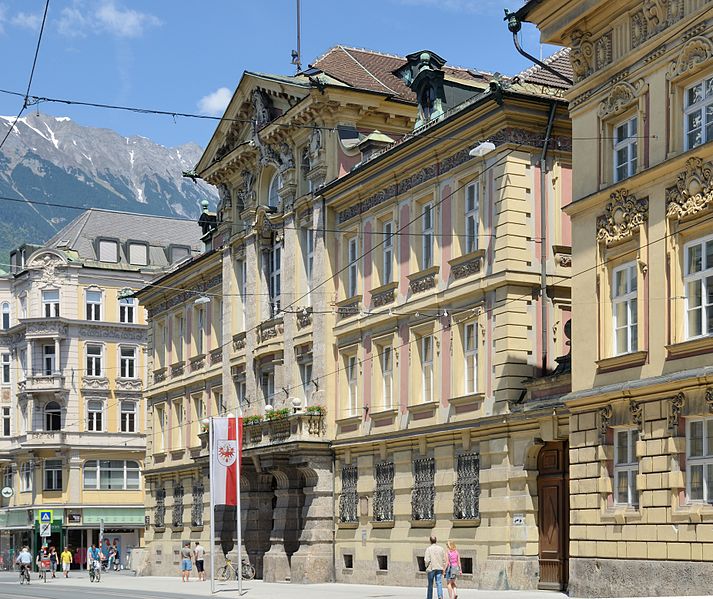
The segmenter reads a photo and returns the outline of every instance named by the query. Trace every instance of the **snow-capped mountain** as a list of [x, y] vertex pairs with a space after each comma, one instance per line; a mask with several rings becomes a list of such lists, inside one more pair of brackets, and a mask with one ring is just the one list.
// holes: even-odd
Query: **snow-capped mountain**
[[[107, 209], [195, 218], [200, 214], [200, 201], [207, 199], [213, 207], [217, 199], [217, 190], [201, 181], [196, 183], [181, 176], [183, 171], [193, 170], [203, 151], [196, 143], [167, 148], [141, 136], [125, 137], [111, 130], [81, 126], [68, 118], [33, 113], [22, 117], [0, 151], [0, 196], [79, 207], [99, 207]], [[10, 249], [22, 243], [42, 243], [79, 213], [77, 209], [41, 206], [4, 200], [0, 197], [0, 261], [5, 262]], [[4, 137], [15, 117], [0, 116], [0, 140]]]

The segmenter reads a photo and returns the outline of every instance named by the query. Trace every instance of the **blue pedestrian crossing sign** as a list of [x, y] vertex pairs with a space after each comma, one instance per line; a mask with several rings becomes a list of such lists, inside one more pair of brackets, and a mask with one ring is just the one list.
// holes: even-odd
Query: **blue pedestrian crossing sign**
[[51, 523], [53, 519], [53, 511], [51, 510], [43, 510], [41, 511], [40, 512], [40, 523]]

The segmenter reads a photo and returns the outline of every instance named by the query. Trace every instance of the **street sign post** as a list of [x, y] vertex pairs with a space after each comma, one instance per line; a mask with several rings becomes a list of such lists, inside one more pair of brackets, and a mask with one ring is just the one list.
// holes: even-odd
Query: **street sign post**
[[40, 536], [43, 537], [50, 537], [52, 534], [51, 526], [51, 522], [41, 522], [40, 525]]

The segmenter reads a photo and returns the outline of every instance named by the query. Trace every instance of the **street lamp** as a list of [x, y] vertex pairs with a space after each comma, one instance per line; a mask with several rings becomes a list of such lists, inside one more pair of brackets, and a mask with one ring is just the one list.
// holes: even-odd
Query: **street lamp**
[[482, 141], [475, 147], [469, 151], [469, 156], [474, 157], [483, 157], [491, 152], [495, 149], [495, 143], [488, 141]]

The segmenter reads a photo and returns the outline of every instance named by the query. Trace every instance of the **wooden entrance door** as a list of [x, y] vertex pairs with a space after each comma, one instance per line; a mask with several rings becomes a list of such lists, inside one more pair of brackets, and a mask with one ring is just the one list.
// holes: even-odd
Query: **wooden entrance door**
[[539, 536], [539, 559], [540, 577], [538, 588], [549, 590], [566, 590], [568, 578], [569, 521], [568, 448], [567, 442], [547, 442], [538, 455], [538, 492], [539, 514], [538, 522]]

